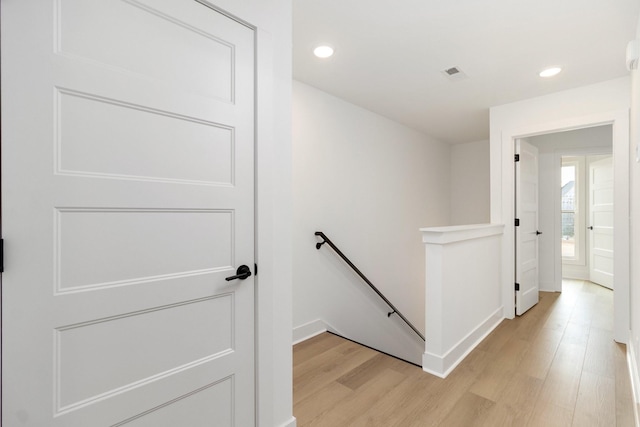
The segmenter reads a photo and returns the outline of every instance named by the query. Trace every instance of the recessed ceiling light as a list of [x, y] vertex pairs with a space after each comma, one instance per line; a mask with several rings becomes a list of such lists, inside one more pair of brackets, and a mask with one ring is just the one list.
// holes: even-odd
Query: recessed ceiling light
[[558, 67], [552, 67], [544, 70], [539, 73], [540, 78], [541, 77], [550, 77], [554, 76], [558, 74], [562, 71], [562, 68]]
[[322, 45], [317, 47], [313, 50], [314, 54], [314, 55], [320, 58], [327, 58], [333, 55], [334, 51], [335, 50], [331, 47], [326, 45]]

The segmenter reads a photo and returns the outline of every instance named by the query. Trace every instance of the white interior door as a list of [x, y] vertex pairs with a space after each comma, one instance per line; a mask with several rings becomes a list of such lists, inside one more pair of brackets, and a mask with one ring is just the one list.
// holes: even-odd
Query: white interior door
[[590, 280], [603, 286], [613, 289], [613, 259], [614, 255], [613, 234], [614, 226], [613, 205], [614, 195], [613, 160], [612, 156], [595, 156], [589, 158], [589, 215], [590, 221], [588, 229], [589, 237], [589, 268]]
[[2, 229], [5, 242], [5, 271], [2, 277], [2, 419], [5, 426], [254, 426], [254, 279], [225, 281], [242, 263], [254, 268], [253, 148], [254, 144], [254, 30], [192, 0], [60, 0], [36, 2], [2, 0]]
[[516, 264], [515, 268], [516, 274], [515, 280], [516, 284], [515, 298], [516, 302], [516, 314], [521, 315], [537, 303], [539, 299], [538, 248], [538, 196], [538, 148], [522, 140], [516, 140], [516, 153], [520, 159], [515, 163], [516, 191], [516, 197], [515, 216], [519, 224], [516, 228]]

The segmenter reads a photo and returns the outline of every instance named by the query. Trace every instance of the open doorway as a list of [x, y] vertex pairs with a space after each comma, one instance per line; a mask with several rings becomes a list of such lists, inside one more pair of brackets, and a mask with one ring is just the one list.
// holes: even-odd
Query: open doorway
[[[597, 265], [596, 270], [607, 270], [608, 282], [597, 278], [598, 282], [613, 283], [613, 174], [612, 159], [613, 125], [604, 125], [538, 135], [527, 139], [539, 149], [540, 187], [540, 230], [547, 233], [540, 238], [540, 289], [544, 291], [562, 291], [562, 278], [591, 280], [593, 267]], [[607, 212], [594, 214], [594, 208], [610, 210]], [[594, 243], [603, 248], [599, 251], [591, 249]], [[594, 215], [599, 224], [592, 230]], [[596, 178], [599, 183], [591, 183]], [[605, 200], [607, 206], [601, 206]], [[605, 162], [604, 167], [598, 162]], [[607, 257], [602, 259], [599, 254]], [[608, 186], [605, 190], [602, 185]]]
[[[629, 226], [629, 112], [622, 101], [616, 104], [623, 106], [620, 110], [603, 110], [598, 107], [593, 109], [576, 109], [578, 100], [582, 100], [582, 93], [574, 98], [553, 98], [553, 102], [547, 99], [529, 103], [508, 105], [504, 108], [496, 107], [491, 110], [491, 130], [490, 147], [491, 169], [490, 179], [491, 195], [491, 221], [498, 223], [506, 223], [512, 221], [515, 198], [513, 161], [515, 148], [515, 140], [559, 132], [611, 125], [613, 137], [612, 145], [615, 187], [614, 195], [615, 203], [614, 217], [616, 226], [614, 240], [616, 256], [614, 262], [615, 281], [614, 292], [614, 338], [617, 342], [626, 343], [629, 339]], [[505, 318], [512, 319], [515, 315], [511, 301], [514, 301], [515, 254], [513, 249], [515, 241], [515, 227], [505, 227], [503, 238], [502, 298]], [[561, 286], [561, 264], [551, 269], [558, 278], [557, 286]], [[556, 226], [552, 217], [551, 226], [559, 230], [560, 220]], [[551, 180], [555, 174], [552, 170], [550, 174]], [[556, 171], [559, 177], [560, 171], [559, 165]], [[541, 241], [546, 240], [547, 235], [543, 235]], [[541, 270], [550, 270], [540, 265]], [[548, 196], [544, 192], [540, 198]], [[558, 176], [558, 194], [560, 189]], [[547, 179], [546, 173], [542, 178]]]
[[614, 201], [613, 195], [614, 189], [612, 155], [575, 156], [562, 156], [561, 163], [561, 246], [562, 279], [572, 279], [587, 280], [613, 290], [614, 276], [613, 266], [614, 250], [613, 243], [614, 223], [613, 219]]

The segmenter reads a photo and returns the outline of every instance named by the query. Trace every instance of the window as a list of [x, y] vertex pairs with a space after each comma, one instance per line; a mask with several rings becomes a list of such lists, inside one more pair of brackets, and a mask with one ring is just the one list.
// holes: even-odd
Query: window
[[561, 238], [562, 264], [585, 265], [585, 237], [584, 229], [586, 206], [586, 195], [585, 191], [587, 184], [585, 175], [586, 171], [584, 156], [562, 157], [561, 168]]
[[561, 171], [561, 181], [562, 191], [561, 205], [562, 251], [562, 257], [569, 259], [576, 259], [576, 220], [578, 216], [577, 201], [577, 197], [576, 174], [577, 164], [563, 161], [563, 165]]

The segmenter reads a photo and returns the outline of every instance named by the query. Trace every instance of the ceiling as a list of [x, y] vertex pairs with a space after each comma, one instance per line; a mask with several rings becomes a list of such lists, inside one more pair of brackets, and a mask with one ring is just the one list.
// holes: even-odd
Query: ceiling
[[[443, 141], [451, 143], [460, 143], [489, 139], [489, 107], [616, 78], [626, 76], [625, 51], [627, 43], [634, 38], [640, 5], [638, 0], [385, 0], [293, 0], [293, 73], [295, 79]], [[324, 43], [333, 46], [336, 53], [330, 58], [322, 60], [312, 55], [313, 47]], [[543, 79], [538, 76], [539, 71], [553, 64], [564, 69], [557, 77]], [[465, 79], [451, 80], [441, 71], [454, 66], [458, 67], [467, 75]]]

